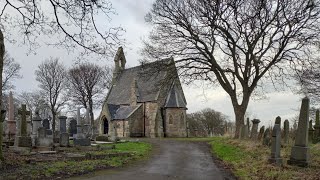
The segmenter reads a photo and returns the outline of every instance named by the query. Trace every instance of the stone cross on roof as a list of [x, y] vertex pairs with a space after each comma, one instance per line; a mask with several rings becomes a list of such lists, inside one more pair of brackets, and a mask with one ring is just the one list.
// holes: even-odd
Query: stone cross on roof
[[24, 104], [22, 104], [20, 109], [18, 110], [18, 114], [21, 115], [21, 136], [26, 136], [27, 134], [27, 125], [26, 116], [29, 116], [30, 115], [30, 111], [27, 111], [26, 109], [26, 105]]

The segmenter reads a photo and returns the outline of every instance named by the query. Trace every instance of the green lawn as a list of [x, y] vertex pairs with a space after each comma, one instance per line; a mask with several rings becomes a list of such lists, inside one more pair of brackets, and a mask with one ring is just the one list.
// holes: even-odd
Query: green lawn
[[[84, 152], [87, 154], [100, 155], [114, 153], [129, 153], [131, 156], [124, 156], [93, 160], [73, 161], [70, 160], [66, 161], [44, 162], [33, 164], [21, 164], [20, 167], [16, 168], [13, 173], [8, 172], [4, 172], [4, 176], [0, 174], [0, 179], [4, 178], [7, 179], [42, 179], [55, 177], [56, 178], [82, 174], [88, 173], [98, 169], [103, 169], [117, 167], [122, 166], [127, 163], [146, 158], [151, 150], [151, 144], [146, 143], [142, 142], [129, 142], [125, 143], [120, 143], [116, 144], [116, 149]], [[100, 145], [103, 146], [111, 146], [109, 145]]]
[[212, 139], [210, 143], [212, 147], [212, 152], [219, 158], [224, 161], [227, 165], [231, 166], [235, 175], [241, 179], [284, 179], [282, 180], [291, 179], [319, 179], [320, 175], [320, 144], [314, 145], [310, 143], [311, 160], [311, 164], [309, 168], [304, 168], [293, 166], [289, 166], [286, 161], [290, 158], [291, 146], [286, 146], [281, 149], [281, 153], [283, 160], [283, 166], [279, 167], [269, 164], [268, 161], [271, 151], [269, 147], [264, 146], [259, 142], [255, 142], [248, 140], [237, 140], [229, 138], [217, 137]]

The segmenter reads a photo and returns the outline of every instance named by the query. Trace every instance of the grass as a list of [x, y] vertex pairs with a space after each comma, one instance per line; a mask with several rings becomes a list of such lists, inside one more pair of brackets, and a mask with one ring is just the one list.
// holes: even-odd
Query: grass
[[[21, 166], [15, 169], [14, 173], [7, 172], [2, 177], [0, 173], [0, 179], [4, 178], [7, 179], [43, 179], [48, 178], [52, 179], [53, 177], [57, 179], [59, 178], [88, 173], [98, 169], [103, 169], [123, 166], [123, 165], [133, 161], [143, 159], [147, 157], [151, 149], [151, 145], [147, 143], [141, 142], [128, 142], [126, 143], [122, 143], [116, 144], [116, 149], [87, 152], [85, 153], [97, 154], [101, 155], [105, 154], [116, 153], [130, 153], [130, 156], [122, 156], [102, 159], [75, 161], [68, 160], [67, 161], [44, 162], [33, 164], [21, 164]], [[101, 145], [104, 146], [109, 146], [107, 145]]]
[[319, 179], [320, 175], [319, 168], [320, 170], [320, 144], [310, 144], [310, 148], [311, 160], [310, 167], [304, 168], [293, 166], [289, 166], [286, 161], [290, 158], [291, 146], [286, 146], [281, 149], [281, 153], [283, 160], [283, 166], [279, 167], [273, 165], [268, 163], [268, 159], [271, 153], [270, 148], [262, 145], [258, 142], [254, 142], [249, 140], [237, 140], [229, 138], [221, 137], [214, 137], [210, 143], [212, 147], [212, 151], [216, 156], [222, 160], [229, 166], [233, 169], [234, 174], [241, 179], [284, 179]]

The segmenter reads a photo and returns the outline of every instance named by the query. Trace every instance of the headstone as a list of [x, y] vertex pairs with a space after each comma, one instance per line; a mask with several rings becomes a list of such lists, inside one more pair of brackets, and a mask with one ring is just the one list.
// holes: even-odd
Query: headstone
[[296, 132], [295, 139], [295, 145], [292, 147], [290, 159], [288, 160], [288, 164], [291, 165], [295, 165], [305, 167], [309, 165], [310, 154], [308, 144], [308, 131], [309, 111], [309, 105], [310, 101], [306, 96], [302, 101], [299, 118], [298, 128]]
[[275, 124], [279, 124], [281, 129], [281, 117], [279, 115], [277, 118], [276, 116]]
[[[111, 133], [111, 138], [110, 138], [112, 142], [117, 142], [118, 140], [116, 128], [114, 125], [113, 130]], [[244, 125], [243, 127], [245, 127]]]
[[74, 140], [73, 138], [74, 144], [74, 145], [83, 146], [90, 146], [91, 144], [91, 140], [88, 138], [86, 136], [83, 132], [82, 129], [83, 127], [81, 122], [80, 111], [80, 107], [78, 107], [77, 110], [77, 134], [74, 135]]
[[50, 124], [49, 119], [44, 119], [42, 122], [43, 127], [47, 130], [48, 129], [50, 129]]
[[262, 126], [259, 131], [258, 138], [259, 142], [261, 140], [264, 134], [265, 128], [265, 126]]
[[251, 139], [256, 140], [257, 138], [257, 137], [258, 131], [257, 133], [258, 129], [258, 125], [260, 122], [260, 120], [258, 119], [253, 119], [252, 122], [253, 123], [251, 133]]
[[16, 121], [14, 115], [14, 110], [13, 95], [11, 91], [10, 91], [9, 95], [8, 106], [8, 115], [7, 126], [7, 130], [6, 134], [7, 134], [9, 139], [14, 139], [16, 134], [16, 128], [17, 130], [16, 124], [17, 126]]
[[288, 144], [289, 140], [289, 122], [290, 121], [286, 120], [284, 122], [284, 137], [283, 135], [284, 139], [284, 143], [287, 144]]
[[264, 133], [263, 138], [263, 145], [268, 146], [270, 146], [270, 139], [271, 141], [270, 134], [270, 130], [271, 129], [267, 128]]
[[76, 120], [72, 118], [70, 121], [69, 128], [70, 126], [70, 133], [69, 131], [70, 135], [71, 136], [73, 137], [73, 134], [77, 134], [77, 121]]
[[319, 110], [317, 110], [316, 113], [316, 118], [314, 128], [315, 129], [314, 134], [314, 139], [316, 142], [320, 142], [320, 121]]
[[280, 126], [279, 124], [275, 124], [272, 132], [271, 147], [271, 156], [268, 160], [270, 164], [271, 163], [278, 165], [282, 165], [282, 159], [280, 154], [281, 142], [281, 133]]
[[53, 145], [53, 138], [52, 136], [48, 137], [47, 136], [46, 130], [45, 127], [42, 127], [38, 128], [38, 137], [36, 142], [37, 146], [44, 147], [52, 147]]
[[53, 140], [54, 143], [59, 143], [60, 137], [60, 131], [55, 131], [54, 134], [53, 138], [54, 136], [55, 138]]
[[35, 115], [35, 117], [33, 117], [32, 122], [32, 127], [33, 125], [32, 129], [32, 133], [33, 135], [37, 135], [38, 133], [38, 128], [42, 127], [42, 120], [40, 116], [39, 117], [39, 112], [40, 111], [36, 110]]
[[67, 117], [65, 116], [59, 116], [60, 126], [60, 133], [66, 133], [67, 131], [66, 125], [66, 121]]
[[37, 142], [38, 130], [41, 126], [42, 128], [42, 120], [39, 115], [39, 111], [37, 109], [35, 112], [35, 115], [32, 120], [32, 136], [31, 134], [32, 142], [32, 146], [36, 146], [37, 143], [36, 140]]
[[26, 110], [26, 105], [24, 104], [23, 103], [20, 110], [19, 108], [18, 114], [19, 114], [21, 118], [20, 117], [21, 122], [20, 131], [20, 136], [18, 136], [18, 147], [31, 147], [32, 145], [32, 141], [30, 136], [28, 136], [27, 129], [27, 116], [29, 116], [31, 112]]
[[60, 136], [60, 146], [63, 147], [68, 147], [69, 145], [69, 133], [61, 133]]
[[309, 126], [307, 127], [309, 127], [308, 132], [309, 134], [308, 133], [308, 138], [309, 142], [313, 142], [314, 136], [314, 131], [312, 123], [312, 120], [309, 121]]

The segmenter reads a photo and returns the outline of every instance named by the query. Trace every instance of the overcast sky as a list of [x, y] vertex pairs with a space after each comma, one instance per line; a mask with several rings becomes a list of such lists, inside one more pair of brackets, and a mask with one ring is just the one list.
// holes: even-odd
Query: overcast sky
[[[144, 21], [144, 15], [148, 12], [152, 5], [152, 0], [118, 0], [113, 2], [113, 5], [116, 10], [118, 15], [114, 17], [112, 23], [115, 25], [119, 25], [125, 28], [126, 32], [124, 36], [127, 42], [124, 48], [127, 61], [127, 67], [131, 67], [139, 65], [138, 61], [141, 57], [139, 51], [142, 46], [141, 39], [146, 39], [151, 28]], [[20, 63], [22, 67], [21, 72], [23, 78], [16, 81], [16, 93], [23, 91], [31, 91], [38, 88], [34, 73], [40, 63], [47, 58], [51, 56], [56, 57], [60, 57], [67, 66], [71, 65], [74, 59], [73, 55], [68, 55], [68, 53], [61, 49], [59, 50], [44, 46], [37, 50], [37, 54], [27, 55], [27, 47], [23, 46], [18, 47], [15, 45], [7, 44], [6, 48], [12, 57], [14, 57], [16, 61]], [[283, 120], [291, 118], [297, 114], [297, 109], [299, 109], [301, 97], [290, 92], [274, 92], [267, 95], [268, 99], [256, 101], [251, 101], [248, 110], [251, 115], [251, 117], [260, 119], [263, 125], [270, 125], [277, 116], [281, 116]], [[230, 99], [226, 93], [220, 88], [205, 88], [196, 85], [188, 86], [184, 85], [184, 90], [188, 105], [188, 112], [194, 112], [208, 107], [221, 112], [229, 116], [230, 120], [234, 120], [234, 114]], [[112, 59], [106, 59], [105, 62], [98, 62], [108, 64], [113, 63]]]

